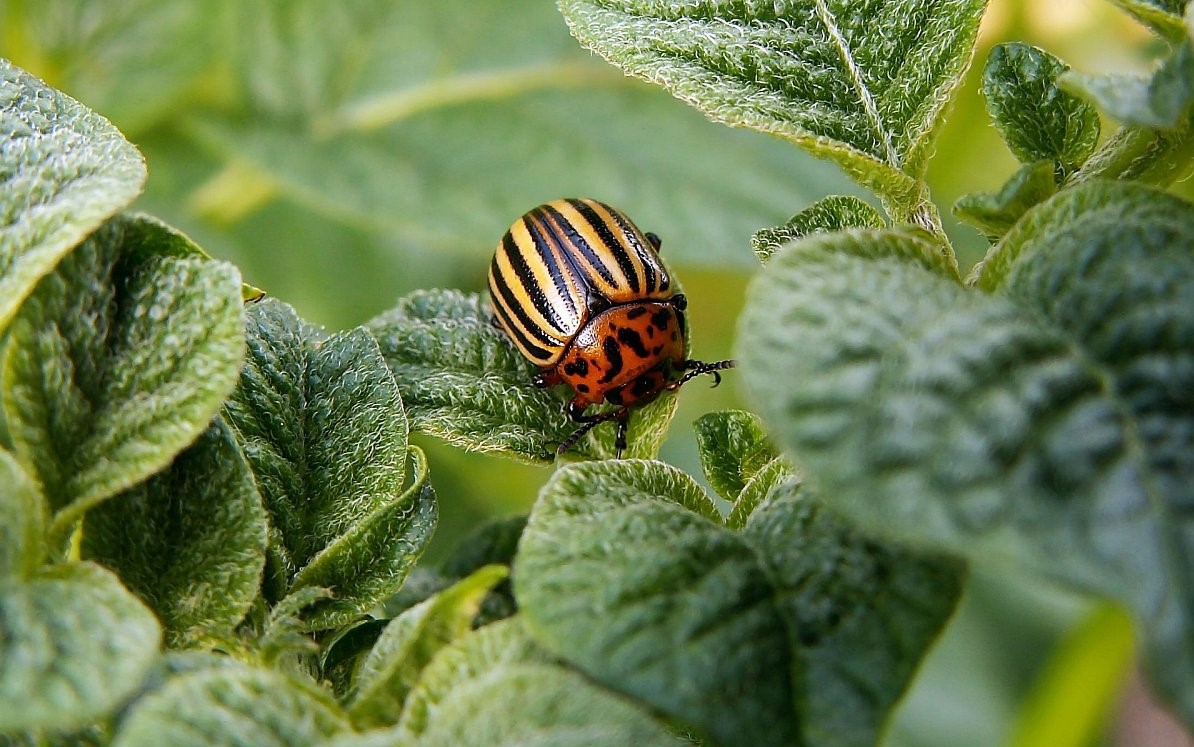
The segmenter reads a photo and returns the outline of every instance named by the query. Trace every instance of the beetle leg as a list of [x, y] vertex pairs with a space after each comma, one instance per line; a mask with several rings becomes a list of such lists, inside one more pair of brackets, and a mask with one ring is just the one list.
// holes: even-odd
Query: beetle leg
[[731, 360], [726, 360], [715, 362], [705, 362], [694, 360], [686, 360], [683, 368], [688, 372], [679, 380], [668, 388], [673, 390], [677, 389], [696, 376], [707, 374], [712, 374], [714, 378], [713, 388], [721, 383], [720, 371], [735, 367], [737, 361]]
[[531, 380], [532, 385], [537, 388], [544, 389], [562, 383], [562, 379], [555, 368], [537, 373]]
[[504, 332], [506, 330], [496, 315], [492, 313], [488, 315], [488, 323], [491, 328]]
[[573, 420], [584, 423], [569, 435], [557, 448], [556, 452], [557, 456], [564, 454], [583, 438], [586, 434], [596, 426], [610, 420], [619, 420], [620, 426], [618, 441], [616, 446], [619, 459], [625, 447], [625, 422], [629, 413], [628, 407], [592, 415], [583, 414], [584, 407], [569, 403], [565, 410]]
[[617, 419], [618, 427], [615, 440], [616, 458], [621, 459], [623, 453], [627, 447], [627, 435], [629, 415], [629, 408], [621, 408], [620, 415]]

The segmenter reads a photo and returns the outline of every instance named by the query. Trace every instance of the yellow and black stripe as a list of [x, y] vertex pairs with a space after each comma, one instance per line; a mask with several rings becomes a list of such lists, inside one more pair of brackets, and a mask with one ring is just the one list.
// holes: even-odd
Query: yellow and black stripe
[[536, 207], [514, 223], [498, 245], [489, 272], [489, 290], [496, 317], [523, 354], [542, 368], [556, 363], [569, 343], [590, 317], [590, 302], [601, 297], [611, 305], [647, 300], [666, 300], [673, 295], [672, 283], [653, 245], [623, 213], [607, 205], [591, 199], [561, 199]]

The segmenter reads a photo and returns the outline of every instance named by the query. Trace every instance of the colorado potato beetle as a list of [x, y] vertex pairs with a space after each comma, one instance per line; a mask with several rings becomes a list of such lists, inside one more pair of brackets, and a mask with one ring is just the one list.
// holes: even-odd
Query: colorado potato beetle
[[[734, 361], [702, 362], [685, 358], [685, 296], [676, 292], [659, 255], [661, 240], [654, 234], [641, 232], [623, 213], [608, 205], [592, 199], [560, 199], [538, 206], [519, 218], [502, 237], [491, 263], [488, 280], [494, 325], [505, 332], [518, 350], [541, 370], [530, 382], [539, 389], [566, 383], [575, 394], [564, 410], [573, 421], [583, 424], [557, 448], [557, 455], [566, 452], [597, 424], [611, 420], [619, 423], [615, 444], [619, 458], [626, 447], [627, 423], [631, 409], [654, 400], [663, 391], [675, 390], [696, 376], [713, 373], [715, 387], [720, 381], [719, 371], [733, 367]], [[586, 408], [604, 403], [615, 405], [611, 411], [586, 415]]]

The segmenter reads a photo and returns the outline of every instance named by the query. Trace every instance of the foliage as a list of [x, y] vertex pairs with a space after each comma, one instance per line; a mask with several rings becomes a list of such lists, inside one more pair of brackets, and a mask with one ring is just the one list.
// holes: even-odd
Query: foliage
[[[1194, 556], [1187, 516], [1194, 494], [1194, 207], [1163, 187], [1188, 172], [1194, 149], [1194, 13], [1169, 2], [1117, 2], [1156, 33], [1167, 52], [1147, 79], [1080, 76], [1047, 51], [1016, 42], [996, 46], [983, 67], [982, 89], [993, 124], [1022, 165], [997, 192], [965, 195], [953, 209], [991, 241], [988, 255], [964, 278], [925, 179], [942, 119], [973, 57], [984, 0], [787, 0], [765, 3], [561, 0], [562, 14], [580, 42], [630, 74], [656, 83], [720, 123], [772, 133], [836, 164], [875, 196], [883, 211], [854, 194], [824, 196], [772, 229], [752, 205], [783, 201], [793, 157], [783, 142], [739, 140], [693, 118], [642, 126], [667, 100], [596, 65], [540, 59], [524, 45], [471, 49], [467, 29], [536, 30], [521, 2], [502, 11], [464, 1], [394, 9], [382, 2], [212, 3], [210, 22], [191, 0], [126, 0], [110, 18], [91, 20], [68, 0], [13, 4], [4, 40], [18, 50], [40, 40], [44, 68], [64, 80], [94, 82], [96, 99], [135, 130], [162, 120], [223, 54], [225, 82], [240, 105], [203, 109], [175, 132], [228, 159], [194, 206], [225, 218], [282, 194], [375, 237], [408, 220], [403, 257], [456, 250], [531, 203], [528, 186], [559, 164], [661, 214], [683, 202], [689, 240], [753, 249], [765, 266], [751, 286], [737, 341], [743, 383], [755, 411], [713, 411], [694, 425], [705, 484], [657, 458], [677, 403], [671, 392], [633, 413], [628, 459], [613, 460], [612, 428], [597, 428], [555, 467], [530, 513], [480, 528], [437, 565], [422, 562], [441, 512], [421, 437], [543, 465], [574, 427], [560, 410], [568, 393], [531, 387], [532, 369], [490, 323], [484, 297], [456, 290], [415, 290], [359, 327], [330, 332], [243, 282], [239, 271], [163, 221], [130, 209], [146, 178], [143, 155], [105, 118], [7, 61], [0, 60], [0, 695], [0, 743], [371, 745], [875, 745], [956, 606], [971, 567], [999, 566], [1123, 604], [1135, 617], [1150, 683], [1184, 723], [1194, 725]], [[1116, 645], [1114, 673], [1071, 651], [1066, 660], [1100, 684], [1080, 722], [1084, 734], [1097, 724], [1129, 646], [1117, 612], [1102, 612], [1100, 627]], [[480, 146], [442, 149], [430, 133], [446, 128], [523, 153], [548, 141], [562, 148], [514, 168]], [[111, 41], [107, 24], [128, 23], [155, 65]], [[429, 48], [416, 29], [442, 22], [459, 49]], [[421, 76], [449, 51], [466, 62], [433, 84]], [[144, 96], [133, 106], [95, 76], [104, 69]], [[708, 149], [708, 160], [684, 158], [678, 143]], [[1122, 123], [1104, 138], [1099, 110]], [[56, 36], [76, 23], [74, 46]]]

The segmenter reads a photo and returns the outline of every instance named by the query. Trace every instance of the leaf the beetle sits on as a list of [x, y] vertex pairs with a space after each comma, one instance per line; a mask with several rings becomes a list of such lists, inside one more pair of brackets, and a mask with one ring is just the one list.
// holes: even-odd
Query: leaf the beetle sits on
[[1194, 721], [1194, 615], [1189, 604], [1191, 544], [1184, 514], [1194, 480], [1194, 279], [1194, 207], [1158, 190], [1125, 183], [1092, 182], [1063, 192], [1029, 212], [993, 251], [977, 282], [997, 294], [977, 293], [894, 257], [874, 253], [874, 242], [894, 247], [905, 240], [888, 233], [869, 238], [844, 234], [805, 239], [775, 258], [755, 286], [741, 323], [751, 331], [740, 349], [750, 397], [769, 413], [768, 423], [828, 502], [873, 531], [990, 562], [999, 559], [1082, 588], [1116, 596], [1133, 605], [1142, 626], [1151, 678], [1189, 723]]
[[[628, 460], [571, 465], [557, 472], [542, 491], [523, 536], [515, 568], [515, 589], [529, 630], [539, 642], [607, 686], [634, 696], [722, 745], [872, 745], [892, 705], [907, 686], [915, 667], [952, 611], [960, 590], [961, 567], [956, 563], [880, 545], [849, 530], [804, 493], [785, 494], [787, 482], [780, 480], [738, 533], [725, 527], [711, 500], [691, 478], [660, 462]], [[861, 640], [878, 660], [862, 665], [875, 671], [852, 671], [851, 651]]]
[[1092, 105], [1059, 87], [1057, 79], [1070, 68], [1043, 50], [1019, 42], [996, 45], [989, 55], [983, 75], [983, 89], [988, 111], [1010, 149], [1023, 164], [1031, 164], [1038, 161], [1053, 161], [1060, 182], [1084, 163], [1095, 150], [1100, 132], [1098, 113]]
[[1056, 193], [1056, 166], [1054, 161], [1038, 161], [1022, 166], [995, 194], [975, 193], [964, 195], [958, 199], [953, 208], [955, 215], [978, 230], [992, 241], [998, 240], [1032, 207], [1047, 199]]
[[0, 449], [0, 579], [26, 577], [37, 568], [44, 556], [44, 535], [47, 516], [45, 501], [31, 478], [25, 472], [15, 457], [6, 450]]
[[764, 263], [785, 243], [815, 232], [829, 232], [854, 228], [882, 228], [887, 224], [881, 214], [869, 204], [858, 198], [849, 196], [830, 196], [818, 201], [790, 218], [784, 225], [761, 230], [755, 233], [751, 240], [752, 249], [760, 261]]
[[[402, 391], [413, 429], [443, 438], [452, 444], [477, 451], [501, 453], [531, 463], [552, 460], [552, 450], [577, 428], [562, 412], [566, 399], [563, 388], [537, 389], [530, 383], [538, 370], [520, 355], [514, 345], [489, 323], [489, 302], [482, 296], [450, 291], [420, 291], [402, 300], [396, 307], [368, 323]], [[674, 395], [664, 394], [657, 401], [635, 411], [630, 419], [628, 456], [655, 455], [675, 407]], [[583, 457], [612, 457], [614, 452], [612, 428], [596, 428], [576, 448]]]
[[132, 202], [142, 189], [147, 173], [141, 155], [107, 120], [0, 58], [0, 199], [0, 331], [6, 326], [14, 313], [42, 276], [49, 272], [66, 253], [111, 216]]
[[266, 516], [251, 473], [228, 427], [219, 417], [193, 445], [179, 454], [166, 470], [90, 511], [85, 518], [82, 554], [119, 573], [126, 584], [152, 607], [163, 625], [167, 644], [173, 647], [209, 643], [230, 637], [258, 594], [265, 557], [267, 533]]
[[945, 101], [969, 63], [985, 0], [900, 0], [862, 5], [844, 0], [791, 0], [762, 4], [726, 4], [705, 0], [679, 5], [658, 0], [561, 0], [561, 9], [580, 42], [631, 74], [656, 82], [717, 120], [780, 135], [842, 166], [851, 176], [879, 193], [902, 221], [922, 207], [925, 159]]
[[234, 267], [222, 262], [157, 254], [158, 240], [172, 246], [177, 238], [158, 225], [134, 218], [115, 218], [78, 247], [50, 274], [44, 277], [13, 320], [3, 359], [3, 407], [17, 456], [43, 490], [55, 515], [50, 530], [54, 542], [60, 542], [87, 509], [157, 472], [204, 430], [233, 386], [244, 355], [243, 318], [239, 276]]
[[108, 714], [136, 691], [156, 656], [162, 632], [152, 613], [132, 594], [123, 587], [115, 575], [89, 562], [47, 567], [26, 579], [0, 579], [0, 704], [0, 735], [34, 728], [62, 732], [80, 728]]

